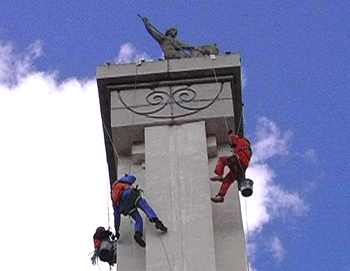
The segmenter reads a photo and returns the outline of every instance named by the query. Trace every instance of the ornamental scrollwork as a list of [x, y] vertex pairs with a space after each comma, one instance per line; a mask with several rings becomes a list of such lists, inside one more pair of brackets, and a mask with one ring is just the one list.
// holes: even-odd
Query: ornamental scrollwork
[[[224, 82], [221, 82], [220, 86], [216, 94], [212, 99], [208, 99], [201, 102], [206, 104], [198, 107], [193, 107], [193, 102], [196, 102], [197, 93], [193, 87], [189, 86], [181, 87], [172, 92], [171, 91], [167, 92], [163, 90], [155, 90], [154, 88], [150, 88], [150, 91], [145, 98], [146, 103], [144, 107], [150, 108], [150, 110], [145, 111], [139, 110], [140, 106], [132, 105], [126, 103], [122, 96], [122, 90], [117, 90], [117, 95], [120, 102], [124, 105], [126, 109], [136, 114], [151, 118], [160, 119], [172, 119], [184, 117], [197, 113], [211, 106], [219, 97], [223, 90]], [[170, 108], [170, 114], [159, 114], [165, 109], [168, 105]], [[176, 106], [182, 109], [180, 114], [178, 111], [174, 110]]]

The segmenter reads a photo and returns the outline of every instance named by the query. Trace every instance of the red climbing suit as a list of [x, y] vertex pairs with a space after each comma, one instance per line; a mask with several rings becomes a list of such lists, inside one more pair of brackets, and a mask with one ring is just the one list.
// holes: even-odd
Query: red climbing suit
[[220, 189], [218, 195], [225, 196], [230, 186], [234, 181], [243, 177], [246, 170], [249, 164], [250, 159], [252, 155], [252, 152], [250, 146], [250, 142], [245, 138], [239, 136], [235, 134], [231, 133], [230, 137], [232, 144], [234, 147], [232, 156], [223, 156], [219, 157], [214, 173], [221, 176], [223, 175], [225, 166], [229, 167], [230, 171], [224, 178]]

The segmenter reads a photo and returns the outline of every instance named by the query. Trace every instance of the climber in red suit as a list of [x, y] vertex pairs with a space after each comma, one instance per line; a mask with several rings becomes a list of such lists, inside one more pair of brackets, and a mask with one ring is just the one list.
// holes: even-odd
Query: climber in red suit
[[[245, 138], [234, 134], [230, 129], [229, 134], [231, 140], [231, 144], [233, 155], [231, 156], [223, 156], [219, 157], [214, 173], [217, 175], [209, 179], [212, 181], [223, 181], [218, 194], [214, 197], [210, 199], [215, 203], [223, 202], [226, 194], [230, 186], [235, 180], [239, 180], [243, 178], [246, 170], [249, 164], [250, 159], [252, 155], [252, 151], [250, 147], [250, 142]], [[230, 170], [228, 174], [224, 177], [223, 176], [225, 166], [228, 166]]]

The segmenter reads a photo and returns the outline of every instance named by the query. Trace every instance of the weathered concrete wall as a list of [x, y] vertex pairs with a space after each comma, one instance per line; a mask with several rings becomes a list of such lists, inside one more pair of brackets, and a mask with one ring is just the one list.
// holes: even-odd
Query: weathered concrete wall
[[[212, 219], [213, 221], [216, 259], [216, 271], [247, 271], [247, 262], [245, 240], [242, 219], [240, 201], [239, 197], [240, 197], [237, 185], [237, 182], [234, 182], [228, 191], [224, 203], [212, 204], [213, 215]], [[209, 160], [209, 174], [212, 176], [216, 164], [217, 158], [222, 155], [230, 155], [231, 151], [230, 146], [218, 146], [218, 157], [210, 159]], [[211, 195], [216, 195], [220, 187], [221, 183], [215, 182], [211, 182]]]
[[186, 270], [190, 271], [201, 270], [215, 270], [215, 255], [212, 216], [210, 197], [210, 191], [207, 168], [208, 164], [205, 129], [205, 122], [198, 122], [176, 126], [163, 126], [146, 128], [145, 133], [146, 157], [146, 188], [149, 194], [148, 198], [156, 206], [159, 215], [169, 227], [169, 232], [165, 234], [160, 234], [151, 229], [147, 230], [146, 270], [156, 270], [163, 271], [167, 270], [178, 271]]
[[[145, 190], [144, 196], [156, 211], [159, 217], [170, 230], [166, 233], [162, 233], [155, 229], [154, 224], [150, 223], [144, 214], [140, 211], [144, 218], [146, 249], [142, 248], [136, 244], [133, 238], [134, 231], [132, 219], [123, 216], [120, 231], [121, 237], [118, 243], [118, 271], [171, 270], [187, 271], [196, 270], [239, 271], [246, 270], [247, 263], [245, 251], [245, 244], [239, 197], [239, 193], [236, 182], [230, 187], [224, 203], [216, 204], [211, 203], [210, 196], [214, 196], [218, 191], [221, 183], [214, 183], [209, 181], [219, 155], [230, 154], [229, 146], [217, 146], [218, 156], [213, 158], [207, 158], [207, 142], [204, 122], [198, 122], [179, 125], [150, 127], [145, 129], [145, 168], [139, 164], [135, 165], [133, 156], [121, 157], [118, 174], [120, 176], [125, 173], [134, 173], [137, 178], [136, 184]], [[141, 147], [136, 148], [136, 155], [139, 156]]]

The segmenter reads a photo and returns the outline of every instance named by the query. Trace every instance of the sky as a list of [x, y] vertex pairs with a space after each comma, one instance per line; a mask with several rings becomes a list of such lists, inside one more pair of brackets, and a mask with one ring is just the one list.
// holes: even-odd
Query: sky
[[145, 16], [163, 33], [170, 26], [178, 27], [178, 39], [194, 45], [217, 43], [222, 53], [229, 51], [240, 54], [242, 61], [245, 134], [252, 142], [254, 153], [247, 176], [255, 181], [253, 196], [241, 201], [250, 271], [310, 271], [350, 271], [350, 220], [348, 215], [350, 190], [349, 124], [350, 32], [350, 2], [337, 0], [273, 1], [181, 1], [107, 1], [23, 1], [14, 0], [1, 3], [0, 18], [0, 184], [0, 201], [2, 244], [0, 251], [2, 256], [1, 269], [7, 271], [28, 269], [43, 270], [99, 270], [89, 261], [89, 253], [93, 251], [92, 236], [97, 226], [107, 226], [113, 222], [109, 202], [108, 177], [96, 81], [96, 66], [107, 62], [124, 63], [145, 58], [149, 60], [163, 58], [158, 45], [145, 30], [138, 14]]

